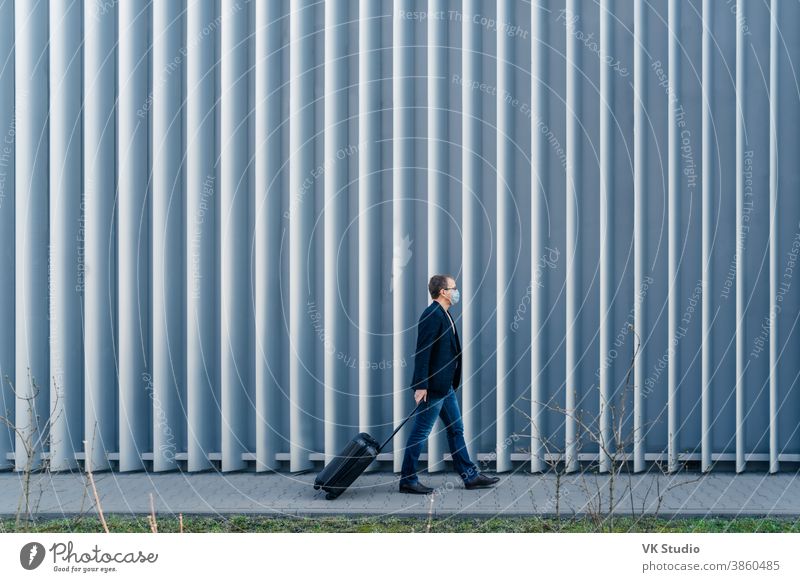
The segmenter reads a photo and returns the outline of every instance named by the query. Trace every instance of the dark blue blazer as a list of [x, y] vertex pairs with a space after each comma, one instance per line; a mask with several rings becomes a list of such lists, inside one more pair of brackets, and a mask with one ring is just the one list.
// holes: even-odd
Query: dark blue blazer
[[445, 396], [451, 385], [456, 391], [460, 385], [462, 365], [461, 348], [457, 330], [454, 334], [449, 317], [439, 302], [433, 300], [419, 318], [417, 329], [417, 341], [413, 376], [411, 390], [427, 389], [429, 398], [436, 398]]

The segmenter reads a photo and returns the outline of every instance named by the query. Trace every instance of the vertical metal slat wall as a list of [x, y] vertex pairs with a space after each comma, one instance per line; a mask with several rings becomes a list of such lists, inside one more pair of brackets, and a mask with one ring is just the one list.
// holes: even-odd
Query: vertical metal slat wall
[[[0, 467], [104, 470], [307, 470], [330, 460], [358, 430], [384, 437], [409, 413], [417, 318], [429, 302], [427, 279], [439, 271], [455, 275], [464, 300], [452, 309], [462, 334], [463, 374], [459, 395], [470, 454], [498, 471], [545, 470], [553, 460], [576, 472], [588, 460], [607, 472], [621, 458], [643, 472], [656, 460], [674, 472], [690, 461], [706, 472], [718, 466], [775, 472], [800, 461], [800, 333], [800, 291], [794, 277], [800, 242], [800, 34], [798, 1], [626, 0], [575, 1], [381, 0], [30, 2], [0, 2], [0, 380]], [[423, 456], [430, 472], [450, 469], [444, 425], [438, 420]], [[372, 466], [400, 471], [406, 426]]]

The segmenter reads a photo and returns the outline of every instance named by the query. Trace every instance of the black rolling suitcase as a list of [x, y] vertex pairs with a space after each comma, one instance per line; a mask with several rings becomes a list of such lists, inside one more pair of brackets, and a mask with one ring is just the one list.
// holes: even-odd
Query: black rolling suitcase
[[386, 445], [419, 408], [424, 401], [420, 401], [412, 413], [397, 427], [389, 438], [381, 445], [370, 435], [364, 432], [360, 433], [351, 440], [340, 454], [325, 466], [315, 479], [314, 489], [327, 491], [326, 499], [331, 500], [336, 498], [350, 486], [355, 480], [372, 462]]

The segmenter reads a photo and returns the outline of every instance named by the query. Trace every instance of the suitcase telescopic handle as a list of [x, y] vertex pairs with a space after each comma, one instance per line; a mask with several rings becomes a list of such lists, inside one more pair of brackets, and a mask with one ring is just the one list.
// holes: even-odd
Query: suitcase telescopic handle
[[422, 404], [424, 400], [420, 400], [416, 407], [400, 424], [394, 431], [388, 439], [378, 448], [378, 454], [388, 443], [403, 426], [416, 412]]

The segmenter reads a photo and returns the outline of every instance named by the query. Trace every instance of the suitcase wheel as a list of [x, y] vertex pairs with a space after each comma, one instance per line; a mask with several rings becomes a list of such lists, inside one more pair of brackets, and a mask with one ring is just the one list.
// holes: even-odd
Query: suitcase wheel
[[326, 499], [328, 500], [332, 500], [337, 498], [338, 496], [339, 495], [331, 492], [328, 492], [326, 495]]

